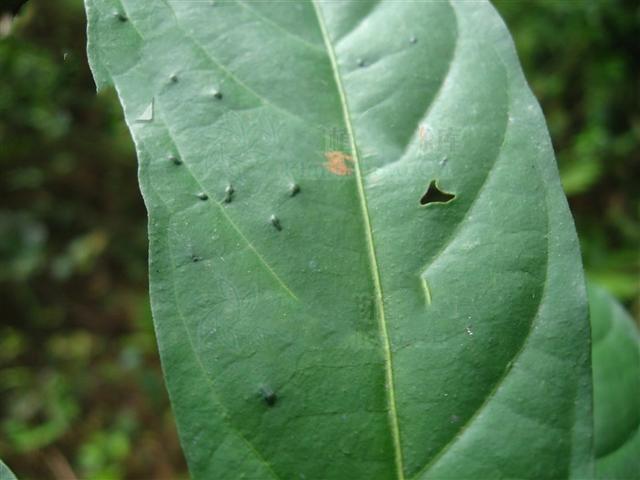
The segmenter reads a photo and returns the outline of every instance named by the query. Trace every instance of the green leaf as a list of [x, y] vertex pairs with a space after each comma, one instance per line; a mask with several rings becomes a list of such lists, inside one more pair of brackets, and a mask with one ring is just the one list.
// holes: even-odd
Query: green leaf
[[1, 461], [0, 462], [0, 480], [16, 480], [16, 478], [13, 472]]
[[640, 397], [640, 334], [631, 317], [615, 299], [602, 288], [589, 284], [589, 295], [593, 342], [593, 376], [596, 471], [598, 479], [640, 479]]
[[592, 474], [592, 437], [590, 335], [578, 246], [541, 111], [526, 84], [506, 28], [490, 4], [474, 2], [300, 2], [87, 0], [90, 62], [99, 87], [115, 84], [139, 154], [141, 187], [149, 213], [151, 297], [161, 357], [186, 456], [193, 478], [421, 479], [426, 478], [586, 478]]

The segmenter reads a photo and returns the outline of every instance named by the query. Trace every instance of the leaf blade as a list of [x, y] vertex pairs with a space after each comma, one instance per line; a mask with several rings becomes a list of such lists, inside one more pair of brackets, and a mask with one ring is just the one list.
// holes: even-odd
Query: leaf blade
[[[490, 6], [483, 4], [305, 4], [273, 15], [265, 4], [223, 3], [216, 5], [166, 1], [152, 9], [141, 4], [88, 0], [94, 73], [109, 72], [118, 90], [139, 152], [141, 185], [150, 214], [152, 302], [165, 373], [193, 476], [232, 478], [240, 472], [259, 478], [289, 477], [300, 472], [315, 478], [415, 478], [460, 475], [509, 476], [587, 476], [590, 468], [588, 335], [578, 249], [541, 114], [524, 82], [508, 34]], [[420, 205], [420, 197], [433, 179], [456, 197], [445, 205]], [[525, 425], [540, 462], [506, 440]], [[113, 6], [126, 11], [130, 26], [110, 22], [105, 16]], [[477, 454], [489, 440], [505, 447], [484, 459]], [[322, 11], [327, 49], [322, 51], [323, 28], [313, 21], [314, 6]], [[150, 103], [155, 111], [153, 122], [135, 121]], [[520, 398], [530, 382], [538, 400]], [[269, 406], [259, 394], [264, 387], [275, 394]], [[319, 450], [335, 460], [328, 466], [313, 454]], [[577, 371], [570, 382], [548, 380]], [[233, 200], [226, 203], [223, 192], [233, 185]], [[291, 75], [274, 67], [295, 64]], [[300, 193], [290, 197], [290, 184], [298, 184]], [[178, 154], [181, 167], [165, 160]], [[333, 127], [348, 134], [331, 138]], [[529, 367], [541, 361], [540, 376]], [[535, 417], [534, 429], [522, 417]], [[383, 32], [407, 32], [404, 38]], [[547, 434], [560, 441], [541, 440]]]
[[598, 478], [637, 478], [639, 469], [640, 437], [638, 430], [640, 423], [640, 411], [637, 400], [640, 395], [640, 336], [632, 318], [612, 296], [603, 289], [590, 282], [589, 293], [593, 339], [594, 409], [596, 470]]
[[1, 461], [0, 462], [0, 480], [16, 480], [16, 477], [12, 471]]
[[336, 85], [339, 95], [353, 159], [357, 188], [364, 224], [369, 261], [373, 278], [375, 302], [378, 315], [380, 333], [385, 362], [385, 388], [388, 407], [390, 427], [394, 449], [394, 456], [397, 478], [404, 479], [403, 457], [401, 444], [395, 395], [395, 386], [393, 372], [391, 348], [385, 312], [379, 267], [375, 248], [368, 204], [363, 181], [358, 149], [353, 130], [351, 117], [340, 75], [334, 50], [320, 10], [316, 1], [312, 0], [313, 5], [331, 63]]

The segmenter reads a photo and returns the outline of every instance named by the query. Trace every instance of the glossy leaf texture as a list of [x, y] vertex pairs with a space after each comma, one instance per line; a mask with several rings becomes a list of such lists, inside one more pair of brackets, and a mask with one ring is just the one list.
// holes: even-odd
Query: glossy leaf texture
[[561, 187], [543, 116], [524, 79], [509, 34], [491, 4], [480, 2], [300, 2], [87, 0], [90, 61], [98, 86], [115, 85], [137, 148], [142, 192], [149, 211], [151, 299], [162, 361], [186, 456], [194, 478], [420, 479], [433, 478], [586, 478], [592, 471], [591, 369], [587, 310], [576, 235]]
[[593, 343], [593, 374], [596, 471], [598, 479], [640, 479], [640, 335], [632, 318], [614, 298], [603, 289], [592, 284], [589, 287], [589, 297]]

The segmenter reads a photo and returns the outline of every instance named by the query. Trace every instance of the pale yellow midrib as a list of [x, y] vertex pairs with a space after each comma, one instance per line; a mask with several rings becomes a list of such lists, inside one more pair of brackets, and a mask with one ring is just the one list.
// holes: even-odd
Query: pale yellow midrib
[[324, 21], [316, 0], [311, 0], [313, 5], [331, 64], [337, 88], [339, 94], [345, 122], [352, 152], [352, 157], [358, 190], [359, 198], [364, 220], [370, 261], [375, 290], [375, 296], [378, 315], [380, 333], [383, 345], [385, 358], [385, 368], [387, 400], [389, 411], [389, 419], [394, 447], [397, 474], [398, 480], [404, 480], [403, 458], [400, 437], [399, 425], [397, 413], [390, 341], [386, 321], [380, 276], [367, 201], [365, 194], [358, 153], [349, 110], [333, 47], [326, 29]]

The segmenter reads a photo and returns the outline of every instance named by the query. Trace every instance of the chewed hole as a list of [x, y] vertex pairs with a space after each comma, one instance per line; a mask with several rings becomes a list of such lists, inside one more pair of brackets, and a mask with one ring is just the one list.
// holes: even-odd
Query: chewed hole
[[424, 206], [434, 203], [446, 204], [455, 198], [455, 195], [447, 192], [442, 191], [437, 185], [435, 180], [430, 182], [430, 183], [426, 191], [423, 195], [420, 200], [420, 204]]

